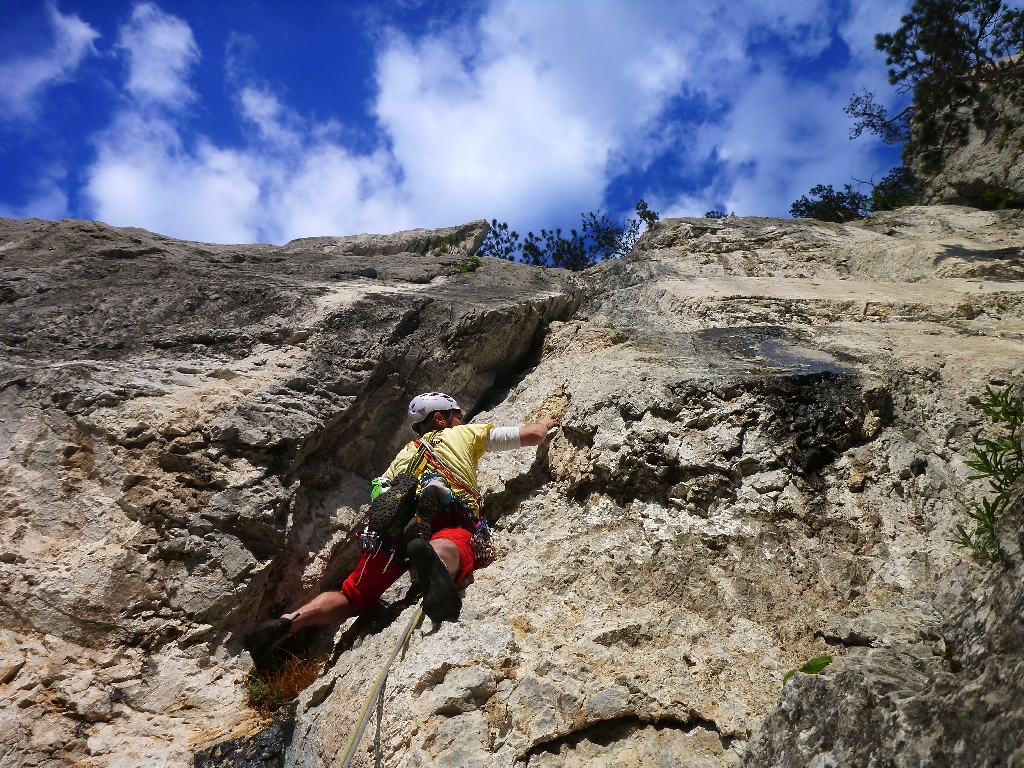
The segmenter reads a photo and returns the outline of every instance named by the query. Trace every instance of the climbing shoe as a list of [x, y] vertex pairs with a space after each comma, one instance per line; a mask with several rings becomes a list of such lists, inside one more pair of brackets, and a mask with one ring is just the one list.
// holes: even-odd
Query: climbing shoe
[[431, 520], [444, 508], [437, 494], [431, 489], [426, 489], [419, 497], [415, 514], [403, 531], [407, 542], [417, 539], [429, 540], [431, 532]]
[[368, 515], [368, 526], [370, 530], [382, 535], [387, 533], [393, 526], [402, 524], [405, 518], [410, 515], [416, 502], [417, 478], [410, 473], [399, 473], [393, 481], [390, 488], [376, 497], [371, 503]]
[[408, 542], [407, 550], [410, 563], [415, 570], [423, 593], [423, 610], [436, 626], [444, 621], [457, 621], [461, 610], [461, 599], [449, 571], [429, 543], [421, 538]]
[[254, 662], [258, 663], [270, 650], [281, 642], [289, 635], [293, 620], [285, 618], [278, 618], [266, 621], [260, 624], [245, 635], [243, 645], [250, 654]]

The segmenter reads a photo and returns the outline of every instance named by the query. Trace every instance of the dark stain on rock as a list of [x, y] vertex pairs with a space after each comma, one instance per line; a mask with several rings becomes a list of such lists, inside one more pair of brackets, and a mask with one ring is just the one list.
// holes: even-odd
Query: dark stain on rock
[[286, 750], [291, 739], [294, 726], [294, 704], [281, 709], [272, 722], [254, 735], [228, 739], [195, 752], [193, 758], [193, 768], [283, 768]]

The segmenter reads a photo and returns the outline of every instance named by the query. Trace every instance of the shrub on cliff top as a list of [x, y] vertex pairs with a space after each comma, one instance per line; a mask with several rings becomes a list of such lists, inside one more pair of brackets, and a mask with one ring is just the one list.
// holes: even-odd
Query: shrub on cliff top
[[883, 177], [879, 183], [873, 186], [870, 196], [870, 207], [872, 212], [894, 210], [898, 208], [913, 205], [917, 200], [919, 192], [916, 180], [912, 172], [905, 167], [899, 166], [892, 169]]
[[811, 197], [803, 196], [793, 203], [789, 213], [796, 218], [809, 218], [840, 223], [862, 218], [873, 212], [892, 210], [913, 204], [917, 201], [918, 189], [913, 173], [904, 166], [892, 168], [877, 184], [872, 184], [871, 195], [865, 195], [847, 184], [838, 192], [830, 185], [818, 185], [810, 190]]
[[541, 229], [539, 236], [529, 231], [521, 243], [519, 233], [509, 230], [508, 224], [493, 219], [487, 236], [477, 253], [482, 256], [490, 256], [542, 266], [551, 266], [573, 270], [581, 270], [607, 258], [617, 258], [628, 254], [640, 237], [642, 227], [649, 229], [659, 220], [659, 216], [642, 198], [635, 205], [636, 218], [629, 218], [624, 227], [616, 224], [600, 211], [581, 214], [581, 230], [570, 229], [568, 237], [563, 236], [561, 227], [551, 230]]
[[804, 195], [792, 204], [789, 214], [796, 218], [812, 218], [823, 221], [842, 223], [861, 218], [870, 212], [868, 197], [854, 189], [847, 183], [843, 190], [837, 191], [830, 185], [817, 185], [810, 190], [811, 197]]

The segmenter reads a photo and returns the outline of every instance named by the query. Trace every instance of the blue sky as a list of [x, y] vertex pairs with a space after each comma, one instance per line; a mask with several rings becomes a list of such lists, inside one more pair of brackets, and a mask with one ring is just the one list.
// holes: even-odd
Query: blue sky
[[577, 226], [579, 212], [600, 209], [623, 218], [640, 196], [663, 215], [701, 215], [712, 207], [747, 215], [788, 215], [789, 204], [816, 183], [840, 184], [879, 176], [899, 162], [897, 150], [866, 136], [851, 142], [844, 107], [853, 92], [864, 85], [886, 100], [896, 97], [885, 83], [884, 58], [872, 48], [874, 33], [894, 30], [910, 3], [862, 0], [612, 2], [391, 0], [336, 2], [119, 2], [0, 0], [0, 216], [95, 219], [207, 242], [284, 242], [295, 237], [445, 226], [480, 218], [505, 220], [518, 230]]

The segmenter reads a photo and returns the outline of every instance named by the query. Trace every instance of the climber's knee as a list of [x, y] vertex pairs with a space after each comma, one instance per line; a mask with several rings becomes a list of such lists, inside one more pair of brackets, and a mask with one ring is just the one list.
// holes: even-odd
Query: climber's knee
[[440, 538], [436, 538], [430, 541], [431, 547], [435, 550], [453, 578], [457, 576], [461, 569], [461, 559], [458, 545], [448, 539]]

